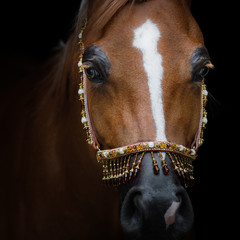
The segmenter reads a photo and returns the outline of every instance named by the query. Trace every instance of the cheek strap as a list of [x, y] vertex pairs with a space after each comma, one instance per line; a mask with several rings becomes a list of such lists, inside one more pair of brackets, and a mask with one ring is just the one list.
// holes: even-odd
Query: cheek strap
[[88, 107], [87, 92], [87, 88], [86, 84], [87, 80], [86, 76], [84, 72], [84, 66], [79, 70], [83, 72], [81, 72], [81, 82], [79, 85], [79, 91], [78, 91], [82, 105], [82, 109], [81, 116], [82, 116], [81, 121], [84, 126], [84, 130], [85, 130], [87, 136], [87, 140], [88, 144], [92, 145], [92, 146], [96, 151], [100, 150], [100, 146], [95, 134], [91, 123], [90, 118]]
[[78, 44], [79, 44], [80, 55], [79, 56], [79, 61], [77, 65], [79, 69], [80, 77], [80, 81], [79, 88], [78, 92], [80, 100], [82, 104], [81, 119], [82, 124], [84, 125], [84, 129], [86, 133], [87, 137], [87, 140], [88, 144], [92, 145], [94, 149], [96, 151], [100, 150], [99, 146], [100, 147], [96, 137], [91, 123], [88, 109], [87, 88], [87, 83], [86, 76], [83, 69], [89, 66], [83, 65], [83, 55], [85, 50], [83, 40], [83, 32], [86, 27], [87, 21], [88, 20], [85, 20], [82, 25], [81, 30], [78, 36], [79, 40]]
[[206, 127], [207, 121], [208, 123], [207, 116], [207, 112], [205, 108], [207, 103], [207, 100], [208, 92], [205, 84], [203, 79], [202, 83], [201, 96], [201, 104], [200, 117], [198, 130], [196, 134], [193, 142], [191, 146], [191, 148], [195, 148], [196, 152], [197, 151], [199, 147], [203, 144], [204, 140], [203, 137], [204, 131]]

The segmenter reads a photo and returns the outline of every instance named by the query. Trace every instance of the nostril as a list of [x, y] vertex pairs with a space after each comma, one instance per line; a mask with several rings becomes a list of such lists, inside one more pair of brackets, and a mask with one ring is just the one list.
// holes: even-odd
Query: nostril
[[179, 234], [177, 235], [183, 235], [187, 233], [191, 228], [194, 220], [194, 215], [193, 210], [190, 199], [186, 191], [182, 188], [177, 192], [176, 196], [177, 196], [180, 203], [175, 215], [175, 221], [173, 225], [174, 225], [175, 232]]
[[133, 235], [135, 236], [139, 234], [142, 226], [142, 220], [143, 216], [142, 215], [143, 213], [142, 208], [144, 207], [141, 200], [142, 199], [142, 195], [141, 191], [135, 189], [131, 189], [126, 196], [123, 202], [121, 207], [120, 220], [124, 231], [129, 235]]

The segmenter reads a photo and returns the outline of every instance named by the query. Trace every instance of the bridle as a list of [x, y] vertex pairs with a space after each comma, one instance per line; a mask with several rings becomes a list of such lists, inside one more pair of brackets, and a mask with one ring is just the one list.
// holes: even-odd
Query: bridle
[[102, 179], [105, 184], [111, 186], [118, 186], [127, 182], [137, 175], [140, 169], [143, 158], [146, 153], [150, 154], [152, 159], [154, 174], [160, 174], [160, 169], [156, 160], [156, 155], [160, 155], [162, 171], [164, 175], [168, 175], [169, 169], [165, 160], [165, 155], [167, 154], [172, 163], [174, 171], [177, 175], [182, 183], [185, 187], [192, 186], [194, 178], [193, 175], [193, 167], [192, 162], [197, 158], [197, 148], [203, 144], [203, 133], [207, 123], [207, 113], [205, 108], [207, 101], [207, 96], [208, 94], [204, 80], [202, 81], [201, 98], [201, 111], [200, 115], [199, 128], [195, 136], [195, 138], [190, 148], [174, 143], [157, 141], [147, 142], [141, 142], [112, 149], [101, 150], [91, 124], [88, 109], [86, 85], [86, 76], [83, 70], [89, 66], [83, 64], [84, 45], [83, 40], [83, 32], [86, 26], [87, 21], [84, 21], [78, 36], [79, 40], [80, 54], [78, 65], [80, 76], [80, 81], [78, 93], [82, 104], [81, 119], [87, 137], [87, 141], [97, 152], [96, 156], [99, 163], [101, 163], [103, 168], [103, 175]]

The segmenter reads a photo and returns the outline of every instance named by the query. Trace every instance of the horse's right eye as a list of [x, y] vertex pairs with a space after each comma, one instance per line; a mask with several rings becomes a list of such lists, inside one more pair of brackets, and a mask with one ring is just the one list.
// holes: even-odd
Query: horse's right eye
[[94, 66], [89, 66], [91, 67], [85, 68], [85, 73], [89, 81], [96, 83], [100, 83], [104, 81], [104, 79], [102, 75]]

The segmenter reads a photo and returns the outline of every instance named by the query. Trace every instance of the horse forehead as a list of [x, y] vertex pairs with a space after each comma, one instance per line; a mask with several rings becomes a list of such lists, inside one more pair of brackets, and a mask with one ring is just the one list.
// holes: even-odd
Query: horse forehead
[[111, 50], [112, 46], [117, 53], [119, 51], [123, 53], [131, 51], [130, 47], [132, 46], [132, 40], [134, 36], [134, 30], [145, 23], [149, 19], [159, 27], [161, 34], [161, 42], [163, 46], [165, 44], [163, 51], [167, 48], [178, 49], [180, 48], [186, 50], [186, 46], [190, 45], [194, 42], [195, 45], [199, 45], [203, 44], [203, 39], [202, 34], [197, 24], [193, 18], [189, 9], [186, 5], [178, 3], [183, 1], [168, 0], [168, 1], [163, 0], [161, 1], [150, 1], [143, 4], [136, 4], [133, 6], [127, 6], [124, 8], [111, 20], [109, 25], [102, 40], [106, 40], [105, 46]]
[[[108, 57], [112, 65], [111, 72], [118, 73], [122, 76], [123, 71], [128, 73], [129, 78], [131, 73], [137, 73], [136, 69], [143, 71], [142, 70], [138, 51], [136, 51], [136, 47], [133, 46], [133, 40], [136, 34], [135, 29], [137, 29], [149, 20], [160, 30], [154, 32], [161, 35], [160, 41], [157, 41], [158, 46], [158, 50], [161, 54], [164, 60], [163, 64], [169, 67], [176, 64], [175, 69], [182, 66], [182, 73], [185, 68], [189, 68], [189, 63], [192, 54], [197, 47], [204, 44], [201, 31], [191, 14], [190, 10], [187, 5], [180, 4], [181, 0], [176, 1], [172, 0], [167, 1], [163, 0], [160, 1], [154, 0], [145, 3], [135, 4], [133, 6], [127, 5], [112, 19], [106, 27], [104, 35], [96, 44], [99, 44]], [[144, 28], [145, 36], [141, 40], [152, 40], [147, 36], [151, 34], [150, 29]], [[143, 34], [140, 30], [138, 34]], [[113, 67], [117, 64], [117, 68]], [[168, 69], [164, 69], [168, 72]]]
[[203, 43], [203, 37], [200, 29], [198, 25], [194, 19], [188, 6], [178, 3], [183, 1], [176, 1], [172, 0], [168, 1], [162, 0], [164, 1], [153, 1], [149, 2], [149, 7], [145, 7], [140, 5], [136, 6], [136, 8], [132, 17], [134, 28], [135, 28], [143, 24], [148, 19], [157, 24], [161, 31], [162, 42], [166, 41], [170, 44], [180, 47], [182, 45], [175, 43], [186, 42], [199, 42]]

